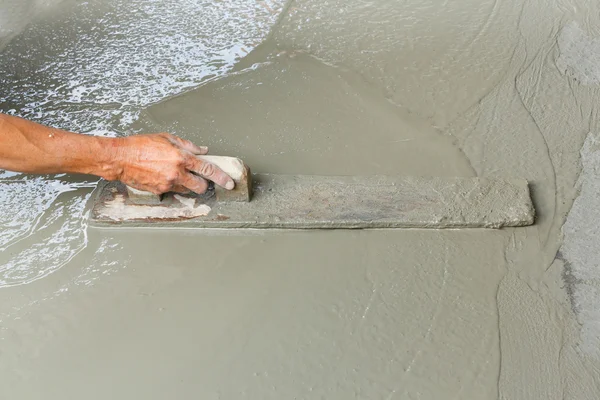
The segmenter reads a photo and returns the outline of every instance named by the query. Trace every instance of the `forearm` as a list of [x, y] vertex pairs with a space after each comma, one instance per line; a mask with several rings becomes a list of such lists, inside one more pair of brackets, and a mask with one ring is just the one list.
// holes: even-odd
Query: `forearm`
[[0, 114], [0, 169], [18, 172], [41, 174], [66, 173], [73, 173], [90, 174], [109, 179], [118, 179], [121, 167], [117, 161], [118, 156], [118, 143], [117, 139], [106, 138], [79, 134], [51, 128], [16, 117]]
[[0, 169], [26, 173], [43, 174], [68, 173], [91, 174], [110, 180], [118, 180], [137, 189], [151, 191], [157, 194], [171, 191], [203, 193], [208, 186], [207, 179], [229, 190], [234, 189], [235, 182], [219, 168], [196, 157], [208, 153], [207, 147], [200, 147], [188, 141], [167, 133], [136, 135], [120, 138], [108, 138], [79, 134], [51, 128], [16, 117], [0, 114]]

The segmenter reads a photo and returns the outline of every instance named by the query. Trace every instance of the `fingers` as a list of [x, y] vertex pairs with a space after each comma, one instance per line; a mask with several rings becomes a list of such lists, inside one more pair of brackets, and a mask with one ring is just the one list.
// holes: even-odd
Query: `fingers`
[[186, 166], [190, 171], [195, 173], [204, 179], [209, 180], [226, 189], [230, 190], [234, 188], [235, 184], [232, 178], [215, 165], [199, 159], [195, 157], [189, 157], [188, 162]]
[[132, 159], [137, 160], [126, 172], [128, 179], [144, 183], [137, 186], [144, 186], [143, 190], [151, 191], [156, 194], [161, 194], [169, 192], [186, 193], [190, 191], [200, 194], [204, 193], [208, 189], [209, 181], [229, 190], [235, 187], [233, 179], [217, 166], [201, 159], [196, 156], [207, 154], [209, 150], [205, 147], [198, 146], [189, 141], [168, 133], [160, 133], [149, 136], [138, 137], [137, 152], [145, 154], [142, 160], [138, 160], [139, 156]]
[[186, 173], [182, 179], [182, 185], [186, 188], [198, 194], [203, 194], [208, 188], [208, 182], [203, 178], [199, 176], [190, 173]]
[[[192, 190], [183, 185], [176, 185], [172, 188], [171, 192], [177, 193], [180, 194], [189, 194], [190, 192], [195, 190]], [[199, 194], [201, 194], [200, 192]]]
[[204, 146], [198, 146], [190, 141], [186, 140], [174, 135], [165, 133], [164, 135], [170, 142], [179, 147], [193, 154], [200, 155], [204, 155], [208, 153], [208, 148]]

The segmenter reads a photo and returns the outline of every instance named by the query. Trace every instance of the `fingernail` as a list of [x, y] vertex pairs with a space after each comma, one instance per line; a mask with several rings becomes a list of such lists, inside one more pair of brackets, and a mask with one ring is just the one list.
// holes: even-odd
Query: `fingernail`
[[200, 146], [200, 150], [204, 152], [207, 152], [208, 151], [208, 147], [204, 146]]
[[233, 189], [235, 185], [233, 180], [229, 180], [226, 184], [225, 188], [228, 190], [232, 190]]

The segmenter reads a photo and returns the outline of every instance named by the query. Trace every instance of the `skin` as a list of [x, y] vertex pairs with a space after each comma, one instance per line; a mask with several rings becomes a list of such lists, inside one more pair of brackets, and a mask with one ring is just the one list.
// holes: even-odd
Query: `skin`
[[143, 134], [120, 138], [108, 138], [74, 133], [45, 126], [17, 117], [0, 114], [0, 169], [23, 173], [40, 174], [72, 173], [93, 175], [109, 180], [118, 180], [134, 188], [160, 194], [172, 191], [180, 193], [195, 192], [200, 194], [206, 191], [209, 181], [230, 190], [234, 188], [234, 182], [227, 174], [213, 164], [200, 160], [194, 156], [208, 154], [208, 149], [168, 133]]

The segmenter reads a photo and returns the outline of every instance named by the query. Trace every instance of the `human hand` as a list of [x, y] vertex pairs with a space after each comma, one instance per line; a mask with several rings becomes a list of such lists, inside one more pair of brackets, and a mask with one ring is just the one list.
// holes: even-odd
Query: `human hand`
[[116, 152], [117, 162], [120, 167], [116, 179], [135, 189], [147, 191], [157, 194], [171, 192], [185, 193], [191, 191], [202, 195], [207, 189], [209, 180], [228, 190], [234, 189], [234, 181], [228, 175], [215, 165], [199, 159], [196, 155], [204, 155], [208, 153], [208, 148], [198, 146], [189, 141], [167, 133], [158, 133], [156, 134], [140, 134], [116, 139]]

